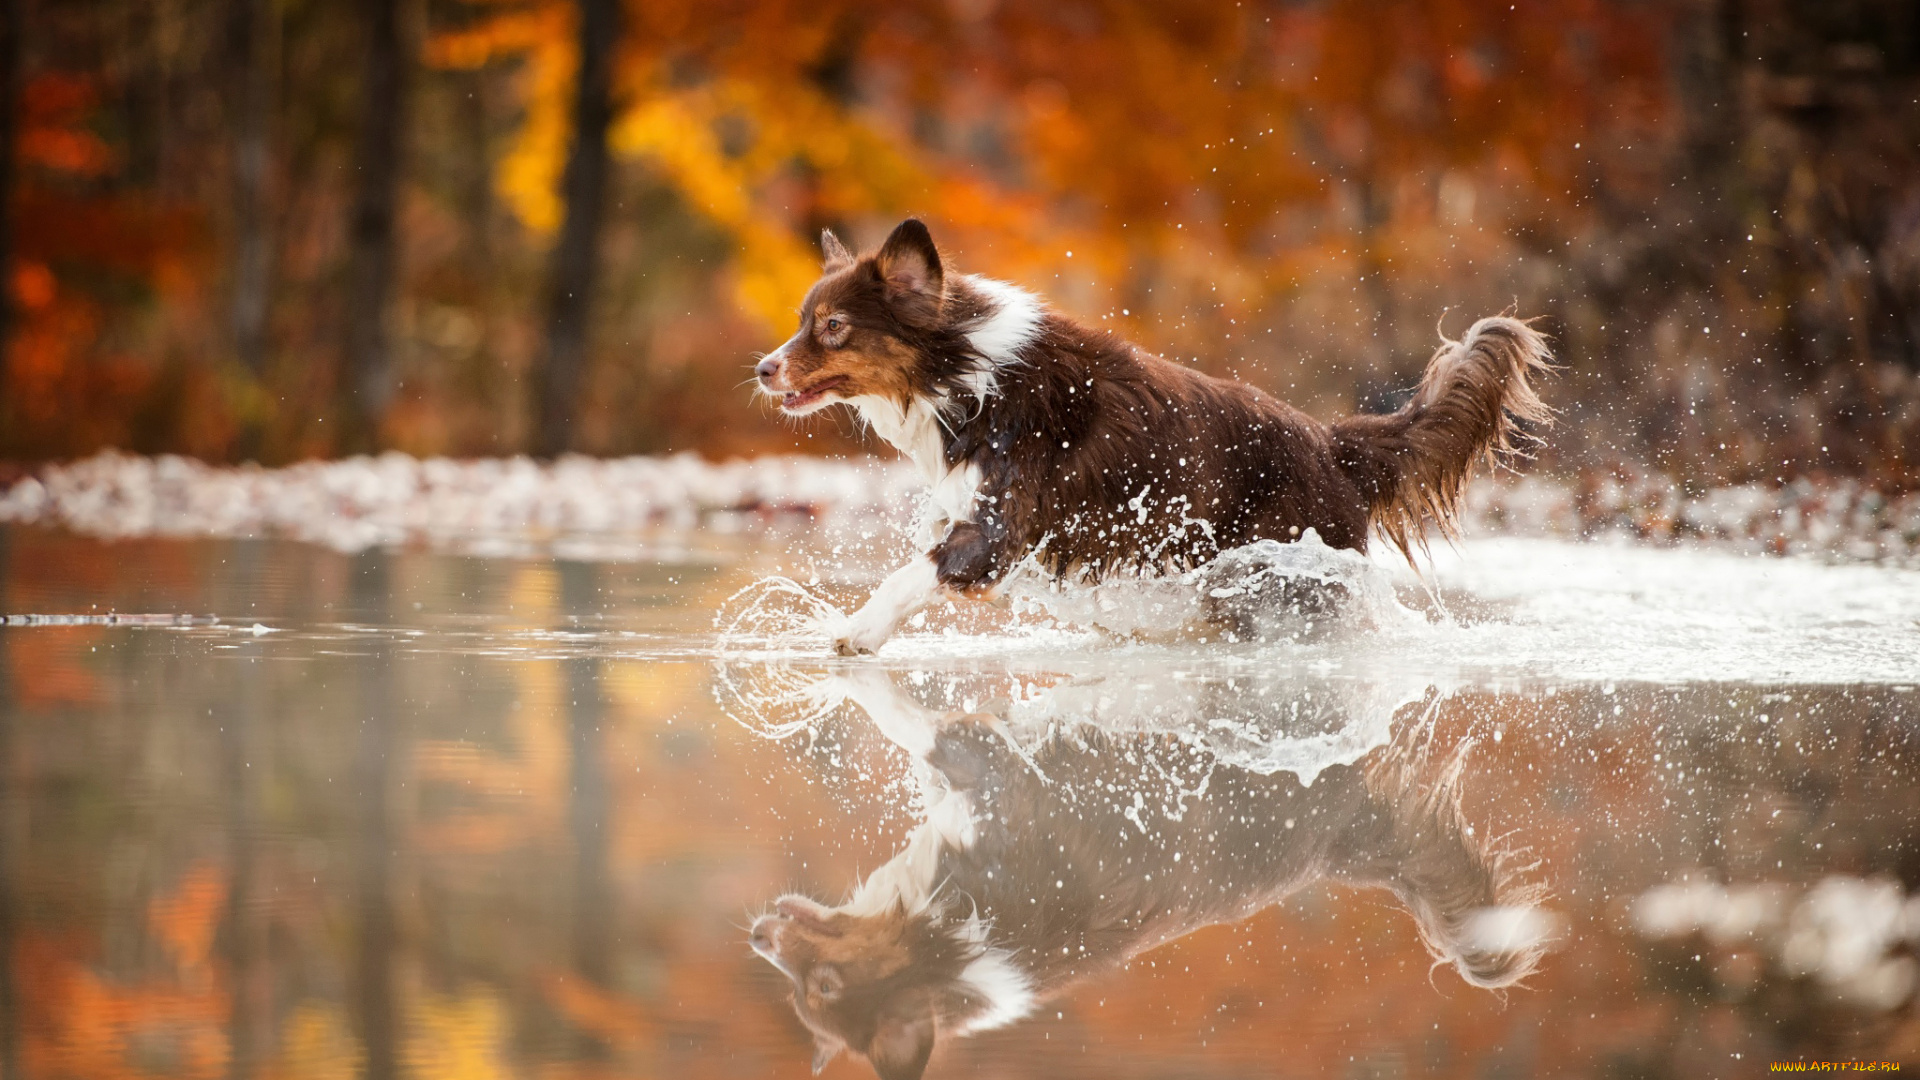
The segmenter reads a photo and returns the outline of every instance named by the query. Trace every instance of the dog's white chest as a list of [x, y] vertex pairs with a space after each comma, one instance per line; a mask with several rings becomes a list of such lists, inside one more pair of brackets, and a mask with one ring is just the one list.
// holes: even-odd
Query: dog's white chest
[[970, 463], [949, 468], [945, 459], [944, 440], [935, 405], [918, 399], [904, 411], [892, 402], [863, 396], [853, 402], [875, 432], [906, 455], [929, 485], [929, 497], [949, 522], [971, 521], [980, 483], [980, 470]]

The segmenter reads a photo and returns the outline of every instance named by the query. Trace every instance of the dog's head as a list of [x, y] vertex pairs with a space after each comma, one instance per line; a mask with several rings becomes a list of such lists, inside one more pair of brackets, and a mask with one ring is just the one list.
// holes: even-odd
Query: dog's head
[[829, 232], [823, 233], [824, 271], [801, 305], [798, 331], [755, 368], [760, 390], [780, 399], [783, 412], [803, 416], [832, 404], [862, 397], [882, 398], [905, 408], [915, 395], [930, 393], [935, 375], [927, 369], [926, 357], [938, 348], [947, 300], [946, 274], [927, 226], [915, 218], [900, 223], [876, 253], [856, 258]]
[[803, 896], [785, 896], [776, 902], [774, 913], [759, 917], [751, 928], [750, 945], [791, 980], [794, 1011], [815, 1037], [814, 1072], [818, 1072], [844, 1048], [866, 1057], [883, 1080], [918, 1080], [927, 1066], [942, 1015], [966, 968], [967, 949], [929, 915], [893, 909], [874, 915], [856, 915], [823, 906]]

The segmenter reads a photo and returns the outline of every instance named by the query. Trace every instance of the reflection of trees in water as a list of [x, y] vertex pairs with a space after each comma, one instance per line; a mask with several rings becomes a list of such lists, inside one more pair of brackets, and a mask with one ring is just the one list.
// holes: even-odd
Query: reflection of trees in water
[[[10, 635], [0, 631], [0, 1080], [16, 1080], [19, 1076], [18, 1030], [19, 998], [15, 981], [13, 960], [17, 953], [14, 891], [20, 868], [14, 865], [20, 830], [17, 822], [24, 812], [25, 799], [18, 789], [13, 731], [17, 718], [11, 676]], [[6, 609], [12, 572], [11, 530], [0, 529], [0, 609]]]
[[[353, 765], [356, 813], [351, 824], [356, 863], [355, 1015], [368, 1079], [405, 1072], [407, 1062], [459, 1029], [483, 1038], [482, 1054], [498, 1052], [507, 1036], [490, 993], [468, 986], [442, 997], [398, 979], [395, 962], [414, 942], [396, 907], [396, 878], [408, 853], [432, 855], [432, 845], [418, 849], [418, 838], [442, 837], [459, 848], [502, 854], [563, 836], [528, 835], [529, 822], [516, 823], [485, 807], [462, 807], [429, 822], [411, 795], [403, 804], [395, 796], [402, 769], [413, 779], [424, 748], [468, 744], [431, 740], [403, 722], [403, 712], [414, 705], [415, 680], [400, 684], [394, 638], [380, 632], [367, 637], [353, 668], [360, 713]], [[613, 797], [607, 780], [602, 660], [591, 652], [576, 651], [550, 662], [559, 672], [556, 736], [564, 741], [566, 773], [545, 778], [526, 760], [537, 748], [489, 756], [479, 773], [439, 777], [443, 781], [483, 779], [522, 793], [549, 780], [564, 782], [564, 848], [570, 869], [553, 897], [563, 910], [550, 927], [564, 946], [564, 966], [596, 990], [606, 990], [613, 974], [616, 909], [608, 831]], [[599, 573], [590, 563], [560, 563], [558, 569], [559, 630], [576, 630], [582, 617], [599, 606]], [[372, 552], [358, 560], [351, 599], [358, 618], [385, 624], [392, 589], [390, 557]], [[470, 946], [447, 938], [419, 957], [423, 975], [459, 982]], [[602, 1034], [582, 1027], [572, 1039], [578, 1054], [591, 1060], [607, 1057], [608, 1047]]]
[[[1639, 722], [1625, 732], [1577, 730], [1562, 746], [1572, 760], [1652, 762], [1654, 777], [1597, 798], [1610, 829], [1582, 829], [1586, 806], [1569, 806], [1559, 840], [1583, 866], [1583, 888], [1629, 901], [1634, 936], [1622, 943], [1636, 964], [1639, 994], [1672, 1009], [1667, 1043], [1709, 1046], [1730, 1029], [1753, 1041], [1750, 1057], [1810, 1059], [1897, 1058], [1913, 1047], [1915, 1006], [1911, 990], [1891, 999], [1831, 980], [1830, 956], [1815, 962], [1794, 953], [1838, 932], [1858, 954], [1847, 958], [1867, 969], [1882, 961], [1870, 906], [1844, 894], [1878, 885], [1895, 893], [1920, 891], [1920, 789], [1913, 776], [1920, 753], [1920, 699], [1910, 690], [1882, 687], [1741, 687], [1625, 688], [1617, 695]], [[1646, 909], [1676, 888], [1696, 894], [1691, 924], [1653, 930]], [[1729, 912], [1729, 898], [1765, 899], [1757, 911]], [[1912, 936], [1890, 949], [1895, 962], [1915, 954]], [[1642, 834], [1660, 837], [1652, 850], [1628, 839]], [[1809, 925], [1817, 911], [1829, 926]]]
[[[241, 646], [233, 697], [220, 700], [212, 710], [220, 728], [229, 861], [229, 884], [223, 930], [230, 973], [229, 1051], [227, 1074], [230, 1080], [250, 1080], [273, 1053], [273, 1010], [269, 895], [260, 792], [272, 770], [273, 758], [266, 730], [271, 723], [259, 661], [261, 646], [257, 638]], [[236, 554], [236, 574], [243, 582], [255, 576], [259, 545], [245, 543]]]
[[[601, 661], [597, 655], [589, 653], [566, 657], [564, 686], [570, 754], [570, 793], [568, 823], [573, 855], [572, 890], [572, 961], [575, 971], [597, 989], [610, 986], [614, 936], [614, 895], [610, 872], [608, 830], [610, 794], [606, 773]], [[600, 606], [597, 566], [582, 562], [559, 563], [563, 612], [574, 620]], [[599, 1037], [583, 1034], [589, 1056], [604, 1057], [607, 1047]]]
[[[397, 836], [394, 828], [392, 798], [394, 756], [400, 746], [393, 688], [392, 645], [377, 634], [367, 641], [368, 654], [359, 665], [358, 734], [353, 767], [353, 787], [358, 808], [355, 833], [357, 938], [354, 965], [355, 996], [354, 1011], [363, 1048], [365, 1080], [389, 1080], [397, 1074], [397, 1035], [394, 954], [400, 943], [394, 908], [392, 873]], [[384, 615], [391, 592], [388, 555], [376, 549], [359, 557], [353, 570], [351, 594], [354, 608], [365, 617]]]

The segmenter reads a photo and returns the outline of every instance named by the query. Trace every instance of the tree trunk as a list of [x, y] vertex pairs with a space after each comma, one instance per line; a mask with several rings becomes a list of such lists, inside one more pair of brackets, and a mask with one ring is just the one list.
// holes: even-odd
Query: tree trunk
[[396, 208], [400, 173], [407, 65], [402, 43], [401, 0], [360, 0], [366, 39], [362, 110], [356, 166], [359, 187], [352, 222], [344, 378], [340, 379], [342, 432], [341, 449], [348, 452], [370, 452], [378, 441], [379, 427], [392, 394], [389, 310], [396, 268]]
[[24, 17], [24, 0], [0, 0], [0, 448], [6, 448], [11, 408], [5, 390], [10, 373], [11, 341], [14, 328], [13, 290], [13, 210], [17, 171], [17, 121], [23, 52], [22, 34]]
[[611, 118], [611, 82], [613, 53], [618, 31], [618, 0], [579, 0], [579, 64], [573, 118], [574, 138], [563, 181], [566, 216], [550, 265], [546, 357], [538, 372], [535, 453], [549, 458], [572, 448], [586, 358], [588, 320], [597, 267], [595, 259], [603, 216], [608, 167], [607, 131]]
[[473, 275], [482, 297], [489, 297], [494, 279], [490, 228], [493, 218], [493, 188], [494, 180], [490, 150], [489, 99], [488, 74], [484, 69], [465, 72], [461, 82], [467, 90], [461, 101], [462, 147], [468, 157], [464, 169], [466, 184], [462, 197], [468, 228], [464, 238]]
[[[278, 5], [271, 0], [231, 0], [232, 55], [236, 58], [231, 114], [234, 132], [232, 150], [233, 186], [231, 332], [235, 357], [250, 375], [259, 378], [265, 370], [272, 263], [269, 175], [271, 159], [270, 131], [274, 100], [275, 64], [278, 41]], [[258, 454], [259, 420], [248, 421], [239, 451], [247, 458]]]

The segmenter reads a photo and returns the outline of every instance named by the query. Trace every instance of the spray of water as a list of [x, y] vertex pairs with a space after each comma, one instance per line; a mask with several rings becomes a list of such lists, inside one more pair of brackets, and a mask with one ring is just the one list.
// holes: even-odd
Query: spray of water
[[839, 609], [798, 582], [783, 576], [765, 576], [731, 595], [714, 616], [718, 636], [714, 688], [717, 703], [728, 716], [753, 732], [778, 740], [815, 729], [837, 711], [845, 698], [832, 690], [831, 680], [817, 673], [809, 673], [786, 662], [796, 655], [822, 652], [835, 624], [846, 617]]
[[[1010, 575], [1004, 590], [1013, 619], [978, 641], [942, 643], [942, 650], [993, 651], [1016, 641], [1029, 648], [1034, 634], [1064, 624], [1136, 641], [1207, 643], [1315, 641], [1334, 634], [1420, 625], [1423, 619], [1398, 603], [1390, 575], [1360, 553], [1329, 547], [1310, 529], [1298, 541], [1286, 544], [1265, 540], [1229, 550], [1201, 568], [1177, 574], [1116, 574], [1099, 580], [1054, 576], [1030, 558]], [[794, 579], [776, 576], [761, 579], [730, 597], [716, 617], [722, 654], [817, 655], [848, 616]], [[925, 618], [916, 618], [909, 627], [925, 627]]]
[[1181, 574], [1112, 576], [1097, 582], [1060, 580], [1029, 560], [1010, 578], [1007, 590], [1017, 610], [1144, 640], [1304, 641], [1346, 631], [1365, 631], [1420, 624], [1421, 617], [1399, 604], [1390, 575], [1360, 552], [1330, 547], [1310, 528], [1294, 543], [1263, 540], [1229, 550], [1202, 566]]
[[[1294, 544], [1263, 541], [1230, 550], [1203, 567], [1183, 573], [1063, 581], [1029, 561], [1007, 583], [1014, 620], [974, 634], [911, 632], [888, 648], [891, 654], [953, 666], [936, 684], [913, 687], [932, 712], [993, 712], [1029, 748], [1083, 724], [1113, 731], [1160, 732], [1190, 743], [1208, 757], [1257, 772], [1292, 771], [1308, 784], [1329, 765], [1352, 762], [1385, 740], [1398, 711], [1432, 691], [1426, 678], [1334, 680], [1302, 670], [1299, 644], [1338, 635], [1426, 625], [1422, 618], [1399, 604], [1388, 573], [1359, 553], [1331, 548], [1310, 529]], [[827, 642], [845, 614], [813, 590], [787, 577], [766, 577], [732, 595], [715, 618], [720, 641], [714, 690], [724, 711], [743, 726], [771, 739], [818, 733], [847, 700], [838, 664], [825, 658]], [[1058, 629], [1060, 624], [1097, 629], [1097, 635]]]
[[792, 578], [776, 575], [761, 578], [736, 592], [725, 601], [715, 616], [719, 652], [728, 658], [770, 654], [778, 655], [816, 651], [826, 643], [828, 635], [845, 616], [838, 608]]

